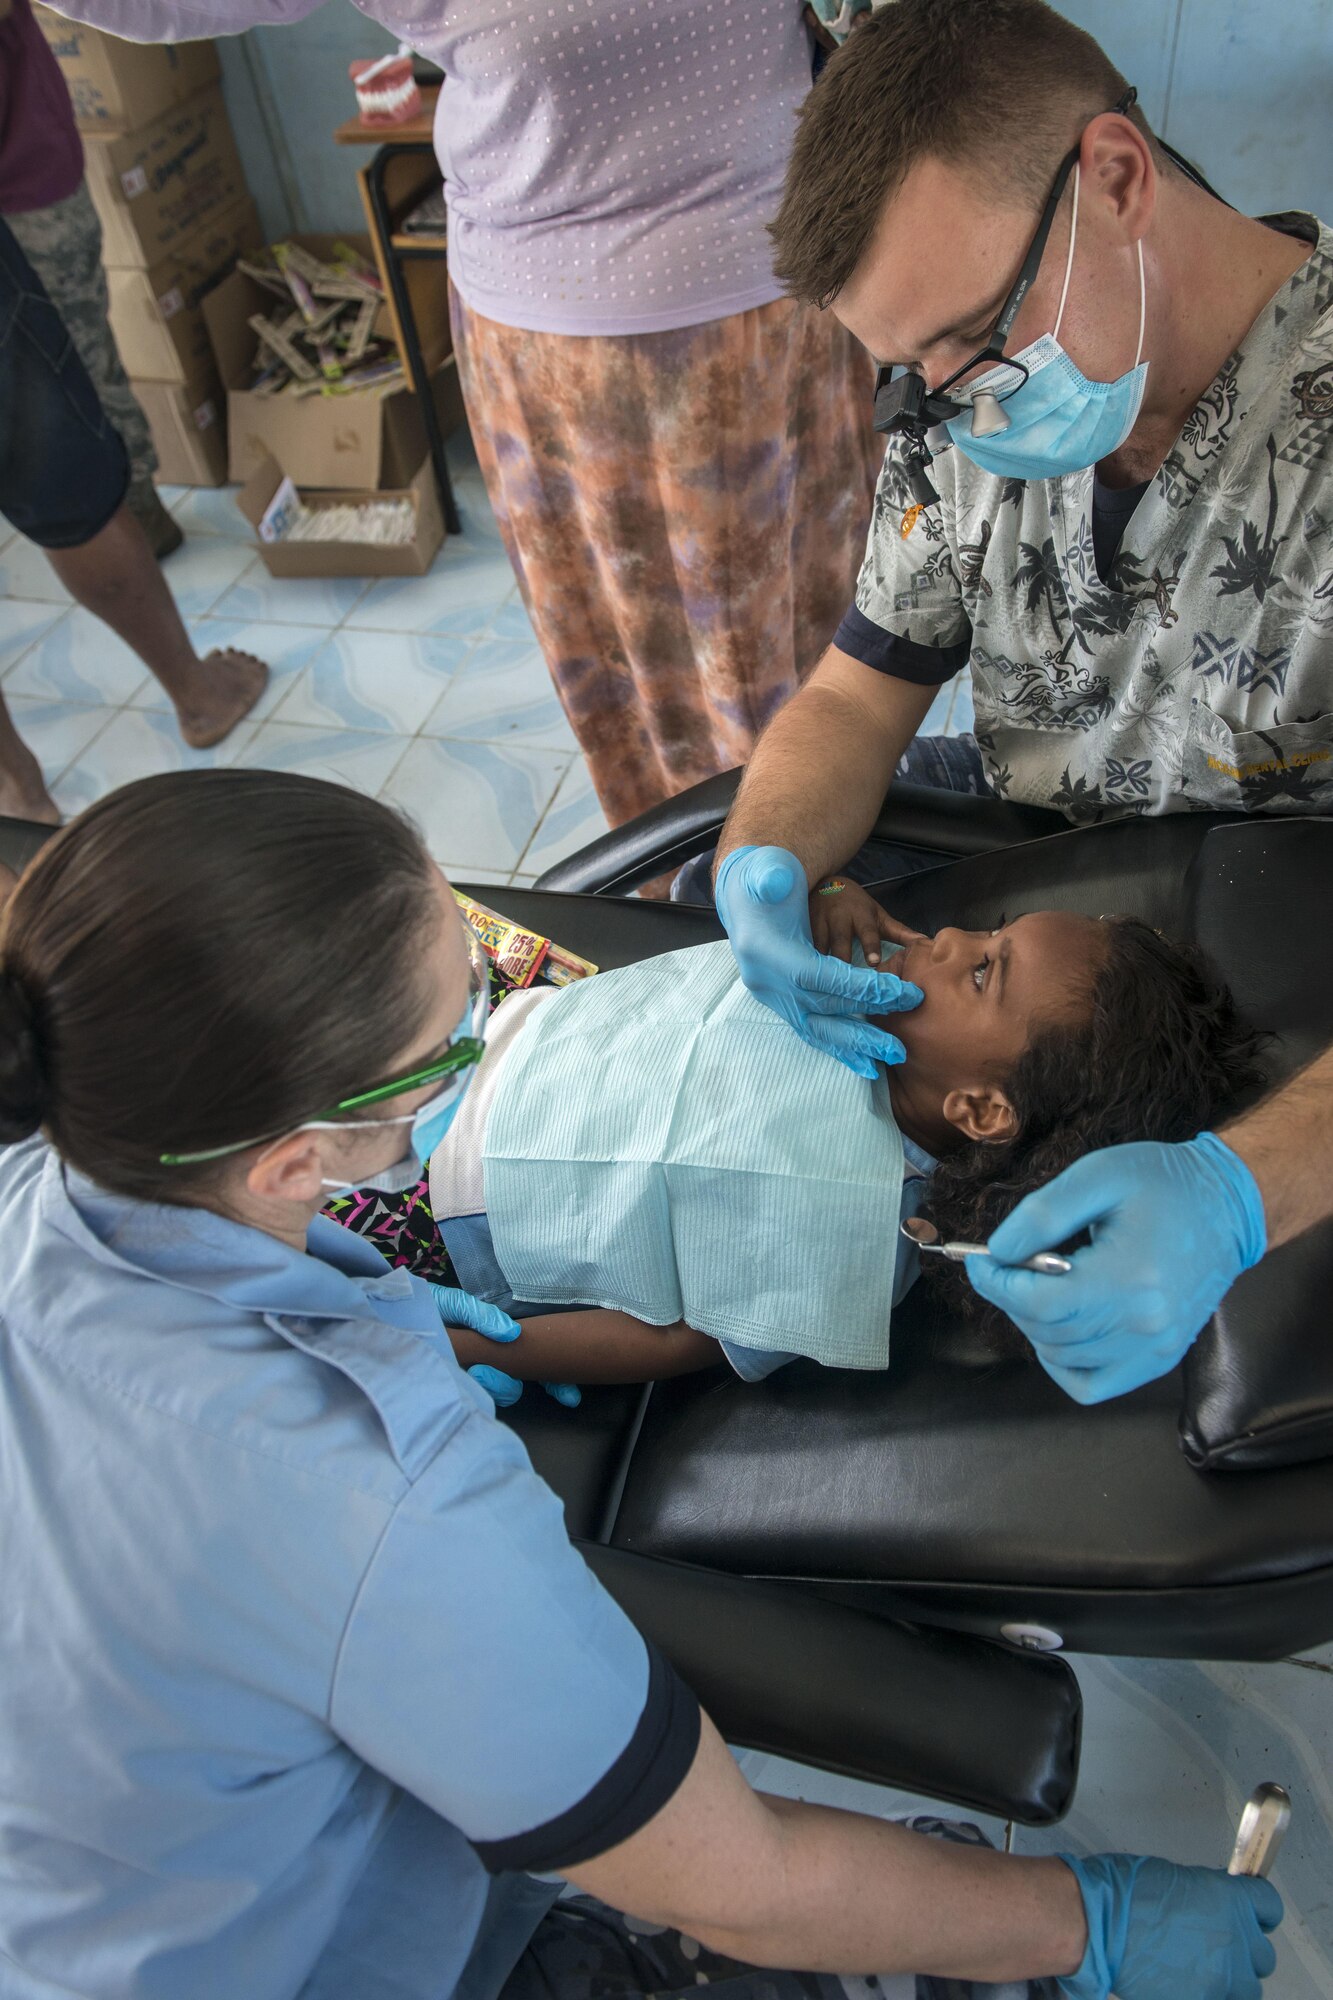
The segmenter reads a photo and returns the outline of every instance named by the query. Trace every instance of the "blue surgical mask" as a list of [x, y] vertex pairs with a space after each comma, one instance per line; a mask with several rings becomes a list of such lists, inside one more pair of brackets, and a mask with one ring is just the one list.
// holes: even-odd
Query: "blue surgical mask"
[[[1074, 208], [1066, 270], [1055, 329], [1012, 357], [1027, 369], [1027, 380], [999, 404], [1008, 423], [983, 437], [973, 436], [971, 408], [946, 423], [957, 447], [976, 464], [998, 476], [1028, 480], [1056, 478], [1091, 467], [1121, 446], [1134, 426], [1144, 395], [1148, 363], [1141, 361], [1146, 311], [1146, 285], [1141, 241], [1138, 246], [1140, 309], [1138, 344], [1133, 368], [1112, 382], [1094, 382], [1085, 377], [1059, 343], [1058, 335], [1070, 283], [1076, 236], [1079, 183], [1077, 166], [1074, 175]], [[994, 393], [1012, 374], [1010, 363], [1004, 362], [967, 384], [958, 397]]]

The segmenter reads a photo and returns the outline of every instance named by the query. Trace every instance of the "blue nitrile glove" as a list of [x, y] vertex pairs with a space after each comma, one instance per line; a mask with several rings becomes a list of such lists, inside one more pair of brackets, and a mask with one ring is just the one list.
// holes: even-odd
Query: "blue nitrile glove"
[[[1185, 1143], [1121, 1145], [1090, 1154], [1019, 1203], [988, 1239], [993, 1258], [969, 1257], [965, 1266], [974, 1290], [1006, 1312], [1029, 1338], [1044, 1369], [1079, 1403], [1097, 1403], [1155, 1380], [1176, 1365], [1238, 1277], [1263, 1257], [1268, 1239], [1259, 1187], [1244, 1162], [1211, 1132]], [[1007, 1267], [1039, 1251], [1054, 1249], [1087, 1227], [1093, 1242], [1073, 1254], [1070, 1274], [1048, 1275]]]
[[715, 882], [715, 905], [731, 940], [741, 975], [750, 991], [789, 1024], [805, 1043], [832, 1055], [861, 1077], [874, 1078], [876, 1063], [896, 1064], [905, 1060], [902, 1042], [871, 1025], [864, 1016], [914, 1008], [924, 998], [920, 989], [888, 972], [857, 967], [817, 951], [811, 938], [806, 873], [797, 858], [784, 848], [747, 846], [731, 850], [722, 863]]
[[[506, 1344], [518, 1339], [522, 1331], [521, 1324], [497, 1306], [460, 1289], [431, 1284], [430, 1289], [445, 1325], [465, 1326], [491, 1340]], [[505, 1408], [517, 1403], [523, 1392], [523, 1382], [492, 1366], [477, 1363], [467, 1371], [491, 1397], [497, 1407]], [[574, 1408], [581, 1402], [581, 1390], [574, 1384], [547, 1383], [542, 1385], [551, 1397], [565, 1407]]]
[[1061, 1856], [1078, 1881], [1088, 1925], [1089, 1943], [1079, 1971], [1056, 1982], [1068, 2000], [1105, 2000], [1113, 1991], [1119, 2000], [1249, 2000], [1260, 2000], [1261, 1982], [1275, 1969], [1276, 1953], [1266, 1934], [1283, 1921], [1284, 1902], [1272, 1883], [1259, 1877], [1231, 1876], [1219, 1869], [1179, 1866], [1161, 1859], [1119, 1853], [1077, 1858]]

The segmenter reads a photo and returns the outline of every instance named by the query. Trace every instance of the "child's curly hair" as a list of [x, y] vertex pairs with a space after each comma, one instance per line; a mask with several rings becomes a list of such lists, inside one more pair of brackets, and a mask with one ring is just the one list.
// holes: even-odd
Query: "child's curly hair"
[[[972, 1143], [940, 1160], [921, 1210], [948, 1238], [983, 1242], [1021, 1199], [1091, 1151], [1131, 1141], [1182, 1142], [1215, 1123], [1264, 1085], [1260, 1053], [1267, 1037], [1239, 1020], [1230, 993], [1211, 976], [1200, 953], [1169, 942], [1138, 919], [1107, 919], [1108, 954], [1092, 985], [1090, 1016], [1083, 1024], [1039, 1028], [1004, 1083], [1018, 1121], [1015, 1135], [1005, 1143]], [[1007, 1317], [973, 1291], [962, 1267], [938, 1258], [925, 1258], [931, 1281], [951, 1309], [981, 1328], [998, 1349], [1014, 1353], [1019, 1337]]]

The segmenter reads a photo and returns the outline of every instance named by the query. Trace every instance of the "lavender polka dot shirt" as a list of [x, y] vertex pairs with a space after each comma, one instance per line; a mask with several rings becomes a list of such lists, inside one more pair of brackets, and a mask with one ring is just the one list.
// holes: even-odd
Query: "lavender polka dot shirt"
[[[440, 64], [444, 72], [435, 136], [448, 194], [451, 276], [472, 310], [513, 327], [572, 334], [619, 334], [691, 326], [778, 298], [765, 226], [776, 211], [797, 108], [811, 83], [811, 51], [802, 0], [357, 0], [363, 12]], [[134, 39], [184, 39], [291, 21], [313, 12], [320, 0], [61, 0], [62, 11]]]

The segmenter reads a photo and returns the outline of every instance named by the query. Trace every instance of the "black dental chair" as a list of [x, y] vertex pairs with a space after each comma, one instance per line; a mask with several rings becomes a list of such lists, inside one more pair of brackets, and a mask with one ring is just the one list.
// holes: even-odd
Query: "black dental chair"
[[[602, 1391], [572, 1417], [529, 1394], [514, 1418], [596, 1564], [693, 1677], [738, 1741], [1037, 1820], [1065, 1809], [1075, 1773], [1077, 1714], [1058, 1683], [1028, 1674], [1060, 1664], [1057, 1649], [1199, 1658], [1272, 1659], [1333, 1637], [1333, 1226], [1273, 1255], [1237, 1285], [1179, 1372], [1135, 1394], [1092, 1410], [1076, 1407], [1032, 1364], [993, 1361], [918, 1288], [895, 1322], [893, 1362], [884, 1376], [836, 1373], [802, 1362], [753, 1387], [719, 1371], [635, 1391]], [[978, 925], [1041, 906], [1135, 914], [1209, 952], [1248, 1019], [1275, 1032], [1269, 1068], [1284, 1077], [1333, 1039], [1333, 947], [1326, 913], [1333, 884], [1333, 820], [1183, 815], [1073, 830], [1056, 814], [895, 785], [875, 832], [939, 852], [941, 865], [882, 892], [893, 911], [915, 926]], [[713, 914], [624, 900], [635, 886], [713, 845], [736, 785], [733, 773], [684, 794], [549, 871], [534, 891], [485, 889], [482, 899], [607, 966], [721, 935]], [[951, 1640], [950, 1672], [974, 1676], [962, 1710], [931, 1649]]]
[[[1060, 1650], [1268, 1660], [1333, 1637], [1333, 1227], [1275, 1254], [1240, 1282], [1175, 1375], [1107, 1406], [1079, 1409], [1035, 1365], [989, 1358], [918, 1289], [895, 1320], [893, 1361], [886, 1375], [843, 1374], [801, 1362], [749, 1387], [722, 1369], [644, 1388], [594, 1388], [571, 1413], [530, 1389], [511, 1416], [595, 1570], [692, 1683], [730, 1741], [1039, 1825], [1060, 1818], [1074, 1796], [1081, 1697]], [[1333, 820], [1179, 816], [1071, 831], [1056, 815], [897, 786], [876, 831], [939, 851], [942, 865], [883, 892], [896, 914], [925, 929], [946, 921], [976, 926], [1038, 906], [1133, 913], [1209, 951], [1249, 1019], [1276, 1032], [1271, 1068], [1284, 1076], [1333, 1038], [1333, 951], [1326, 911], [1333, 874]], [[608, 968], [722, 935], [712, 913], [626, 899], [634, 886], [712, 846], [734, 790], [735, 775], [711, 781], [560, 864], [532, 892], [479, 886], [477, 897]], [[50, 831], [0, 823], [0, 859], [21, 865]]]

